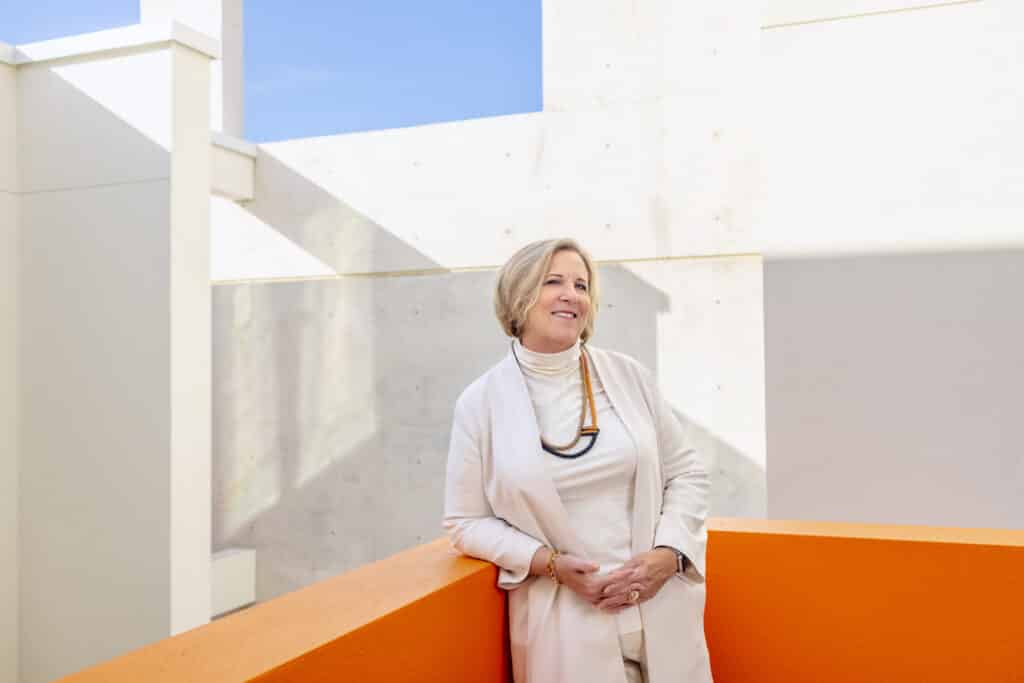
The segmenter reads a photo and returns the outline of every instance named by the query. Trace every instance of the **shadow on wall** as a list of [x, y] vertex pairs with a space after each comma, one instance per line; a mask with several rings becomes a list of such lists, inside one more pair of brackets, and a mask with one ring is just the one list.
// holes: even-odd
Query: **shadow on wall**
[[[492, 314], [493, 271], [224, 285], [214, 289], [214, 549], [240, 545], [257, 549], [257, 599], [264, 600], [440, 536], [446, 459], [453, 404], [462, 389], [507, 353], [507, 342]], [[247, 208], [325, 262], [343, 270], [356, 259], [382, 271], [399, 261], [436, 269], [438, 265], [277, 160], [267, 159], [265, 196], [287, 195], [282, 204], [255, 202]], [[594, 343], [627, 353], [657, 373], [658, 316], [669, 309], [669, 297], [623, 267], [602, 267], [604, 306]], [[696, 443], [722, 463], [716, 471], [738, 477], [746, 459], [699, 426], [680, 416]], [[715, 483], [715, 501], [740, 498], [743, 479]], [[355, 241], [359, 256], [345, 255], [348, 240]]]

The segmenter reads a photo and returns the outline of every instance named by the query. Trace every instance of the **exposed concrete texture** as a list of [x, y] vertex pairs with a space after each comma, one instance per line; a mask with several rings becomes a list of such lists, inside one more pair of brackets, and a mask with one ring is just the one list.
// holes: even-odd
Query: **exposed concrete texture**
[[17, 191], [16, 102], [16, 69], [0, 62], [0, 559], [0, 676], [0, 681], [18, 681], [18, 469], [19, 455], [18, 432], [18, 361], [17, 357], [19, 208]]
[[846, 521], [1007, 528], [1024, 528], [1024, 430], [1020, 418], [1020, 390], [1024, 383], [1024, 321], [1020, 300], [1024, 285], [1024, 250], [996, 252], [884, 255], [767, 261], [765, 267], [768, 469], [768, 512], [771, 517]]
[[[21, 681], [47, 681], [207, 620], [210, 613], [209, 558], [209, 323], [208, 252], [209, 160], [207, 56], [171, 42], [153, 50], [18, 67], [18, 141], [22, 180], [19, 303], [20, 403], [21, 415], [20, 519]], [[77, 125], [66, 124], [71, 111]]]
[[[1024, 134], [1017, 122], [1024, 103], [1024, 5], [1002, 0], [989, 0], [762, 31], [762, 185], [758, 241], [766, 255], [765, 272], [769, 485], [768, 512], [771, 517], [981, 526], [1021, 526], [1024, 463], [1012, 413], [1021, 381], [1019, 296], [1024, 234]], [[814, 3], [814, 12], [841, 15], [885, 9], [867, 1], [844, 3]], [[808, 3], [793, 3], [798, 17], [815, 18]]]
[[[264, 144], [257, 166], [256, 197], [245, 209], [338, 272], [371, 272], [500, 264], [516, 246], [557, 233], [585, 239], [599, 260], [748, 252], [751, 248], [753, 169], [738, 133], [730, 140], [716, 133], [720, 124], [742, 119], [742, 114], [718, 98], [673, 98], [657, 106], [638, 106], [592, 113], [530, 114], [378, 132]], [[214, 266], [229, 279], [237, 279], [220, 261]], [[252, 272], [245, 262], [236, 258], [238, 272]]]
[[210, 200], [211, 224], [211, 267], [210, 278], [215, 281], [225, 281], [252, 278], [275, 278], [325, 276], [335, 274], [332, 269], [245, 209], [234, 202], [222, 197], [213, 196]]
[[765, 253], [823, 253], [992, 247], [1023, 243], [1024, 131], [1019, 124], [1019, 112], [1024, 110], [1024, 4], [989, 0], [984, 2], [762, 31], [762, 84], [760, 141], [764, 173], [758, 214], [759, 244]]
[[642, 102], [653, 103], [667, 97], [698, 94], [735, 97], [738, 91], [747, 93], [755, 66], [759, 21], [759, 6], [739, 0], [700, 4], [660, 0], [643, 0], [627, 3], [610, 0], [549, 0], [543, 3], [543, 29], [544, 111], [581, 111], [602, 110], [615, 105], [633, 106]]
[[[490, 300], [494, 272], [481, 271], [405, 277], [360, 277], [282, 284], [241, 284], [214, 288], [215, 429], [214, 547], [241, 546], [257, 550], [257, 599], [266, 599], [438, 536], [451, 413], [455, 398], [469, 382], [506, 353], [507, 343], [493, 318]], [[760, 309], [760, 261], [755, 258], [722, 259], [662, 261], [602, 267], [605, 303], [595, 343], [629, 353], [656, 372], [696, 445], [715, 463], [715, 513], [764, 515]]]

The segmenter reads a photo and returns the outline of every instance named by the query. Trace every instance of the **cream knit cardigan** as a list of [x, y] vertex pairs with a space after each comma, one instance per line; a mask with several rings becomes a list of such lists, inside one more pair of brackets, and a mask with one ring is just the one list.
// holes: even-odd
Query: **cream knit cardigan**
[[[541, 544], [586, 558], [544, 463], [537, 422], [525, 382], [511, 353], [467, 388], [456, 402], [447, 470], [444, 524], [457, 551], [493, 562], [500, 568], [498, 585], [508, 591], [511, 648], [515, 683], [626, 683], [615, 616], [597, 610], [568, 589], [542, 577], [528, 577], [530, 561]], [[611, 403], [636, 443], [638, 452], [632, 528], [632, 551], [634, 555], [664, 544], [682, 550], [692, 564], [686, 577], [672, 577], [653, 598], [639, 605], [644, 629], [648, 683], [710, 683], [711, 676], [703, 626], [707, 502], [709, 486], [707, 469], [695, 451], [685, 446], [682, 429], [650, 374], [638, 363], [625, 355], [587, 347]]]

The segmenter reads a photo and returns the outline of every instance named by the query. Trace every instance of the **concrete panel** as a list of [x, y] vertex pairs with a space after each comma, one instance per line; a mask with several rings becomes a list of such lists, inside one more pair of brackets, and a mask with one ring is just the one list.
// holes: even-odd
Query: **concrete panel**
[[768, 514], [775, 518], [1006, 528], [1024, 528], [1024, 430], [1020, 418], [1020, 389], [1024, 384], [1024, 318], [1021, 314], [1020, 292], [1024, 290], [1024, 250], [997, 252], [885, 255], [825, 259], [765, 261], [768, 475]]
[[261, 146], [255, 199], [244, 207], [259, 221], [274, 228], [337, 272], [357, 273], [445, 267], [476, 267], [498, 265], [515, 247], [534, 239], [566, 234], [588, 242], [599, 260], [745, 252], [751, 249], [752, 168], [745, 117], [736, 99], [710, 95], [672, 98], [650, 105], [623, 106], [599, 112], [532, 114], [371, 133], [289, 141]]
[[152, 237], [169, 232], [170, 182], [159, 181], [72, 191], [28, 194], [22, 200], [20, 365], [24, 379], [21, 392], [23, 457], [20, 471], [21, 565], [21, 667], [24, 682], [47, 681], [168, 635], [170, 622], [171, 473], [170, 239]]
[[626, 4], [614, 0], [558, 0], [543, 2], [544, 111], [600, 110], [615, 102], [630, 103], [683, 93], [721, 91], [749, 85], [757, 49], [759, 18], [756, 4], [735, 0], [713, 3], [682, 3], [669, 0], [643, 0]]
[[[211, 615], [210, 540], [211, 424], [210, 273], [210, 202], [211, 171], [209, 126], [209, 57], [177, 44], [171, 47], [173, 62], [173, 153], [171, 159], [171, 185], [168, 265], [170, 270], [169, 295], [170, 340], [169, 377], [171, 431], [169, 461], [170, 491], [170, 594], [169, 635], [207, 623]], [[149, 238], [162, 245], [159, 231], [154, 231]]]
[[[19, 460], [18, 397], [19, 375], [17, 352], [18, 306], [18, 196], [0, 189], [0, 559], [0, 617], [0, 681], [18, 681], [18, 614], [19, 610], [18, 589], [19, 560], [18, 543], [18, 472]], [[0, 65], [0, 81], [4, 76], [6, 67]], [[0, 164], [5, 161], [4, 155], [0, 151]]]
[[[171, 89], [167, 86], [171, 77], [171, 57], [168, 49], [105, 58], [19, 66], [18, 88], [19, 134], [22, 191], [29, 192], [145, 181], [170, 177], [168, 154], [171, 148], [172, 114]], [[67, 125], [68, 112], [74, 112], [75, 125]]]
[[765, 26], [858, 17], [867, 14], [901, 12], [910, 10], [941, 9], [951, 5], [957, 5], [977, 3], [984, 0], [767, 0], [761, 3], [761, 24]]
[[[712, 514], [721, 516], [764, 517], [766, 513], [764, 371], [762, 288], [762, 265], [759, 257], [700, 260], [658, 261], [608, 266], [604, 270], [624, 269], [654, 290], [666, 293], [666, 308], [658, 315], [655, 339], [658, 353], [649, 367], [656, 368], [663, 390], [700, 451], [707, 454], [713, 473]], [[631, 324], [622, 308], [632, 308], [628, 290], [611, 299], [602, 315], [600, 344], [607, 334], [614, 340], [614, 348], [627, 348]]]
[[1024, 133], [1019, 124], [1019, 113], [1024, 107], [1024, 44], [1018, 39], [1024, 26], [1024, 9], [1019, 4], [994, 1], [763, 32], [762, 158], [764, 171], [759, 225], [764, 229], [758, 240], [765, 252], [862, 251], [1021, 244], [1024, 215]]
[[328, 276], [335, 274], [332, 269], [274, 229], [264, 223], [244, 208], [229, 200], [215, 196], [210, 198], [211, 226], [211, 268], [210, 277], [214, 282], [246, 279]]
[[[214, 289], [214, 548], [243, 546], [257, 549], [257, 599], [265, 599], [438, 536], [445, 463], [453, 402], [465, 385], [506, 353], [507, 343], [493, 318], [490, 300], [494, 272], [477, 271], [406, 277], [349, 277], [324, 281], [220, 286]], [[603, 266], [605, 302], [594, 343], [634, 355], [657, 373], [693, 439], [716, 465], [715, 514], [763, 515], [763, 389], [757, 379], [762, 360], [758, 260], [741, 258], [659, 262]]]

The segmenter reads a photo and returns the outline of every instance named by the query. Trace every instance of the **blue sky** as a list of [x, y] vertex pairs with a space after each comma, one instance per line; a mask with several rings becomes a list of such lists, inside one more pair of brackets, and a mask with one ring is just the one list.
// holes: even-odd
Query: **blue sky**
[[[445, 0], [435, 3], [413, 0], [247, 0], [245, 7], [246, 41], [246, 137], [256, 142], [386, 128], [540, 110], [542, 97], [541, 70], [541, 0]], [[29, 3], [0, 0], [0, 41], [17, 44], [138, 23], [138, 0], [35, 0]]]

